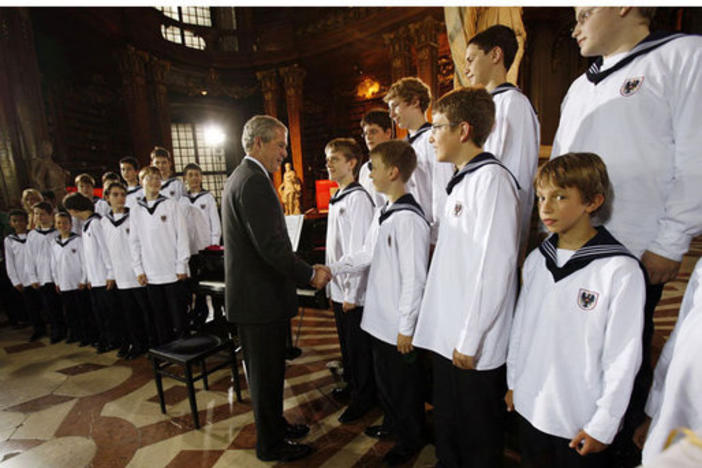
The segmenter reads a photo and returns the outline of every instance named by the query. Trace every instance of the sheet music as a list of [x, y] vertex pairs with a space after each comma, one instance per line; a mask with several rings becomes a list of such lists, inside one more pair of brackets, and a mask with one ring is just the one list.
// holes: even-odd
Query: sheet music
[[302, 228], [304, 220], [304, 215], [286, 215], [285, 217], [286, 225], [289, 237], [292, 245], [293, 251], [297, 251], [301, 235]]

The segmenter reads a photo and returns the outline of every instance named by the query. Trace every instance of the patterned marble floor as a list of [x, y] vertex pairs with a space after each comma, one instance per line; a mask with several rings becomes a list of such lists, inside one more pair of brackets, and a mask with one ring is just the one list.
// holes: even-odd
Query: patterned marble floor
[[[211, 376], [209, 392], [198, 385], [197, 399], [202, 430], [195, 430], [191, 419], [185, 386], [170, 379], [164, 380], [168, 415], [161, 414], [150, 365], [144, 357], [130, 362], [118, 359], [114, 352], [96, 356], [94, 350], [65, 344], [49, 345], [47, 339], [27, 344], [30, 329], [16, 330], [2, 326], [0, 330], [0, 467], [50, 467], [54, 468], [101, 467], [251, 467], [271, 465], [257, 461], [253, 450], [255, 437], [251, 408], [244, 382], [243, 403], [236, 402], [229, 374], [224, 369]], [[301, 327], [301, 357], [289, 363], [286, 375], [284, 408], [287, 418], [293, 422], [305, 422], [311, 424], [311, 432], [305, 440], [316, 448], [313, 456], [286, 466], [323, 467], [379, 466], [382, 457], [392, 444], [365, 437], [363, 430], [366, 426], [380, 421], [381, 413], [377, 409], [355, 424], [341, 426], [336, 419], [344, 408], [329, 396], [335, 381], [325, 366], [329, 360], [338, 359], [339, 351], [332, 312], [306, 308]], [[653, 343], [657, 354], [674, 326], [680, 301], [694, 264], [702, 254], [702, 239], [696, 239], [677, 279], [666, 286], [663, 298], [656, 313], [656, 333]], [[434, 447], [429, 444], [409, 466], [422, 467], [435, 465]]]

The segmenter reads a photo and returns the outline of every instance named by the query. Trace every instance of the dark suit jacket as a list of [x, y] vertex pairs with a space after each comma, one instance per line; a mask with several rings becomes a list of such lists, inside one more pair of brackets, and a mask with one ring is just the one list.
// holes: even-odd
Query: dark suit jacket
[[241, 324], [256, 324], [284, 322], [297, 313], [296, 284], [308, 284], [313, 272], [312, 267], [297, 257], [292, 250], [281, 205], [267, 172], [250, 160], [244, 159], [227, 180], [224, 188], [222, 202], [222, 216], [225, 256], [225, 302], [228, 321]]

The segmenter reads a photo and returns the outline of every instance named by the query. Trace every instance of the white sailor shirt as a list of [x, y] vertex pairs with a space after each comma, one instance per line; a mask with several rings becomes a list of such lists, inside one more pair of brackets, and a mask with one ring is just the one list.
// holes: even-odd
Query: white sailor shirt
[[114, 278], [111, 261], [107, 248], [102, 227], [100, 215], [93, 213], [84, 223], [82, 228], [83, 232], [83, 250], [86, 273], [87, 278], [92, 287], [101, 287], [106, 286], [106, 281]]
[[30, 254], [27, 245], [27, 234], [10, 234], [4, 239], [5, 251], [5, 261], [7, 273], [11, 283], [15, 287], [19, 285], [30, 288], [32, 283], [28, 271], [27, 265], [30, 260]]
[[134, 272], [137, 276], [145, 273], [150, 284], [165, 284], [177, 282], [177, 274], [188, 274], [187, 265], [190, 255], [187, 232], [187, 226], [181, 208], [176, 200], [160, 196], [155, 201], [140, 200], [136, 208], [130, 211], [130, 227], [129, 240]]
[[464, 166], [451, 180], [447, 187], [448, 196], [437, 243], [430, 267], [413, 342], [415, 346], [428, 349], [451, 361], [454, 349], [461, 353], [474, 357], [476, 370], [492, 370], [504, 364], [516, 292], [518, 244], [518, 193], [517, 184], [510, 172], [490, 153], [481, 153]]
[[394, 203], [385, 205], [382, 209], [377, 210], [370, 227], [362, 250], [344, 256], [339, 263], [330, 266], [334, 274], [362, 271], [370, 266], [366, 299], [361, 328], [376, 338], [392, 345], [396, 345], [398, 333], [407, 336], [414, 335], [420, 304], [428, 270], [430, 237], [430, 227], [421, 208], [411, 194], [405, 194]]
[[178, 177], [174, 176], [166, 180], [163, 180], [161, 185], [160, 194], [161, 195], [167, 198], [175, 199], [177, 201], [186, 194], [186, 190], [184, 184]]
[[101, 220], [108, 253], [111, 260], [114, 277], [116, 284], [119, 289], [128, 289], [141, 287], [134, 272], [129, 243], [130, 223], [130, 209], [125, 206], [125, 213], [119, 213], [115, 214], [112, 210], [104, 217]]
[[582, 429], [600, 442], [610, 444], [617, 432], [629, 402], [634, 380], [641, 362], [645, 293], [644, 273], [637, 259], [602, 226], [594, 237], [574, 253], [563, 266], [558, 267], [557, 256], [558, 236], [553, 234], [528, 256], [523, 266], [523, 284], [517, 305], [510, 339], [507, 366], [508, 387], [513, 390], [513, 399], [516, 411], [542, 432], [570, 440]]
[[[325, 264], [331, 264], [337, 262], [346, 254], [362, 249], [366, 234], [373, 218], [374, 206], [370, 196], [359, 183], [353, 182], [342, 189], [338, 190], [330, 200], [327, 222], [326, 247], [325, 251], [326, 259]], [[344, 274], [334, 277], [327, 287], [327, 292], [333, 301], [341, 303], [346, 302], [360, 306], [364, 304], [367, 279], [367, 271], [350, 274]]]
[[143, 188], [139, 185], [131, 187], [127, 187], [126, 199], [125, 206], [129, 208], [134, 208], [136, 205], [139, 199], [144, 197], [144, 192]]
[[371, 171], [370, 166], [370, 161], [366, 161], [361, 167], [359, 171], [359, 176], [358, 181], [369, 194], [376, 208], [383, 206], [386, 202], [387, 198], [384, 194], [377, 192], [370, 176]]
[[44, 229], [38, 227], [27, 233], [27, 248], [30, 253], [26, 266], [28, 275], [32, 284], [36, 283], [40, 285], [44, 285], [52, 282], [50, 259], [51, 259], [51, 246], [53, 242], [59, 235], [58, 231], [54, 228]]
[[644, 463], [648, 462], [663, 450], [667, 437], [672, 430], [681, 427], [693, 428], [702, 426], [702, 359], [702, 339], [702, 288], [699, 283], [702, 278], [702, 260], [698, 260], [684, 295], [677, 322], [660, 355], [654, 373], [654, 379], [645, 409], [646, 413], [652, 420], [642, 454]]
[[496, 87], [491, 93], [495, 106], [495, 125], [483, 146], [484, 151], [491, 153], [505, 165], [516, 178], [520, 186], [520, 244], [525, 248], [528, 240], [531, 217], [534, 200], [533, 180], [538, 166], [540, 135], [540, 125], [536, 114], [528, 98], [516, 87], [508, 82]]
[[573, 82], [561, 106], [561, 117], [553, 145], [552, 157], [569, 152], [594, 152], [604, 159], [615, 194], [612, 214], [606, 225], [611, 233], [639, 257], [647, 250], [678, 262], [688, 249], [692, 237], [702, 232], [702, 130], [702, 113], [698, 110], [702, 99], [702, 37], [682, 34], [652, 33], [629, 52], [603, 61], [599, 58], [587, 72]]
[[190, 249], [191, 255], [196, 253], [211, 245], [219, 245], [221, 236], [221, 227], [216, 200], [212, 194], [205, 190], [195, 194], [187, 193], [179, 201], [185, 213], [188, 213], [188, 229]]
[[432, 232], [431, 236], [433, 245], [436, 242], [440, 221], [446, 198], [446, 193], [445, 189], [453, 174], [454, 170], [453, 164], [444, 162], [438, 162], [433, 145], [429, 141], [431, 134], [431, 125], [427, 122], [413, 134], [407, 136], [407, 140], [415, 151], [417, 159], [417, 165], [406, 185], [407, 190], [411, 193], [422, 208], [431, 226]]
[[59, 237], [54, 240], [51, 245], [51, 271], [53, 282], [58, 286], [61, 291], [71, 291], [79, 289], [79, 284], [84, 284], [88, 282], [83, 262], [83, 242], [82, 237], [72, 233], [65, 239]]
[[102, 217], [106, 215], [111, 209], [109, 205], [106, 200], [102, 199], [103, 198], [94, 197], [93, 201], [94, 203], [94, 212]]

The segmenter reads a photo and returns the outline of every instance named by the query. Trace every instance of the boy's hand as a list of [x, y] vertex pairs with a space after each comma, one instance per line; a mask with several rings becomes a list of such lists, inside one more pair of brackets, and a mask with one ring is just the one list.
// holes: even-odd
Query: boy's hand
[[652, 285], [662, 284], [674, 279], [677, 276], [681, 263], [656, 254], [647, 250], [642, 255], [641, 260], [649, 276], [649, 280]]
[[61, 292], [60, 287], [57, 285], [55, 285], [55, 288], [56, 292], [60, 294]]
[[78, 288], [80, 289], [78, 290], [82, 290], [86, 289], [87, 285], [84, 283], [79, 283]]
[[39, 283], [32, 283], [31, 285], [33, 289], [39, 289], [40, 287]]
[[186, 274], [177, 274], [177, 280], [180, 281], [184, 280], [188, 278], [188, 275]]
[[646, 440], [648, 431], [651, 423], [651, 418], [647, 416], [645, 420], [635, 429], [632, 439], [634, 443], [639, 449], [643, 449], [644, 444]]
[[116, 283], [114, 279], [110, 279], [106, 280], [106, 288], [107, 290], [111, 290], [115, 288]]
[[402, 354], [406, 354], [410, 353], [413, 349], [412, 342], [412, 336], [402, 335], [404, 334], [398, 334], [397, 341], [397, 347], [398, 351]]
[[146, 286], [148, 283], [147, 277], [146, 274], [141, 274], [137, 276], [137, 280], [140, 285], [142, 286]]
[[92, 289], [92, 286], [90, 282], [87, 282], [86, 285], [87, 289], [90, 289], [88, 290]]
[[599, 441], [587, 434], [584, 430], [580, 430], [578, 434], [569, 442], [569, 447], [574, 449], [582, 456], [592, 453], [597, 453], [606, 449], [608, 445]]
[[504, 399], [506, 406], [508, 412], [512, 412], [514, 410], [513, 395], [513, 390], [508, 390], [505, 395]]
[[454, 348], [453, 355], [453, 359], [452, 361], [453, 365], [461, 369], [468, 370], [472, 370], [475, 368], [474, 357], [462, 354], [455, 349]]
[[23, 292], [24, 288], [22, 284], [19, 284], [14, 287], [20, 292]]
[[343, 302], [342, 307], [343, 312], [346, 313], [356, 308], [356, 304], [347, 302]]

